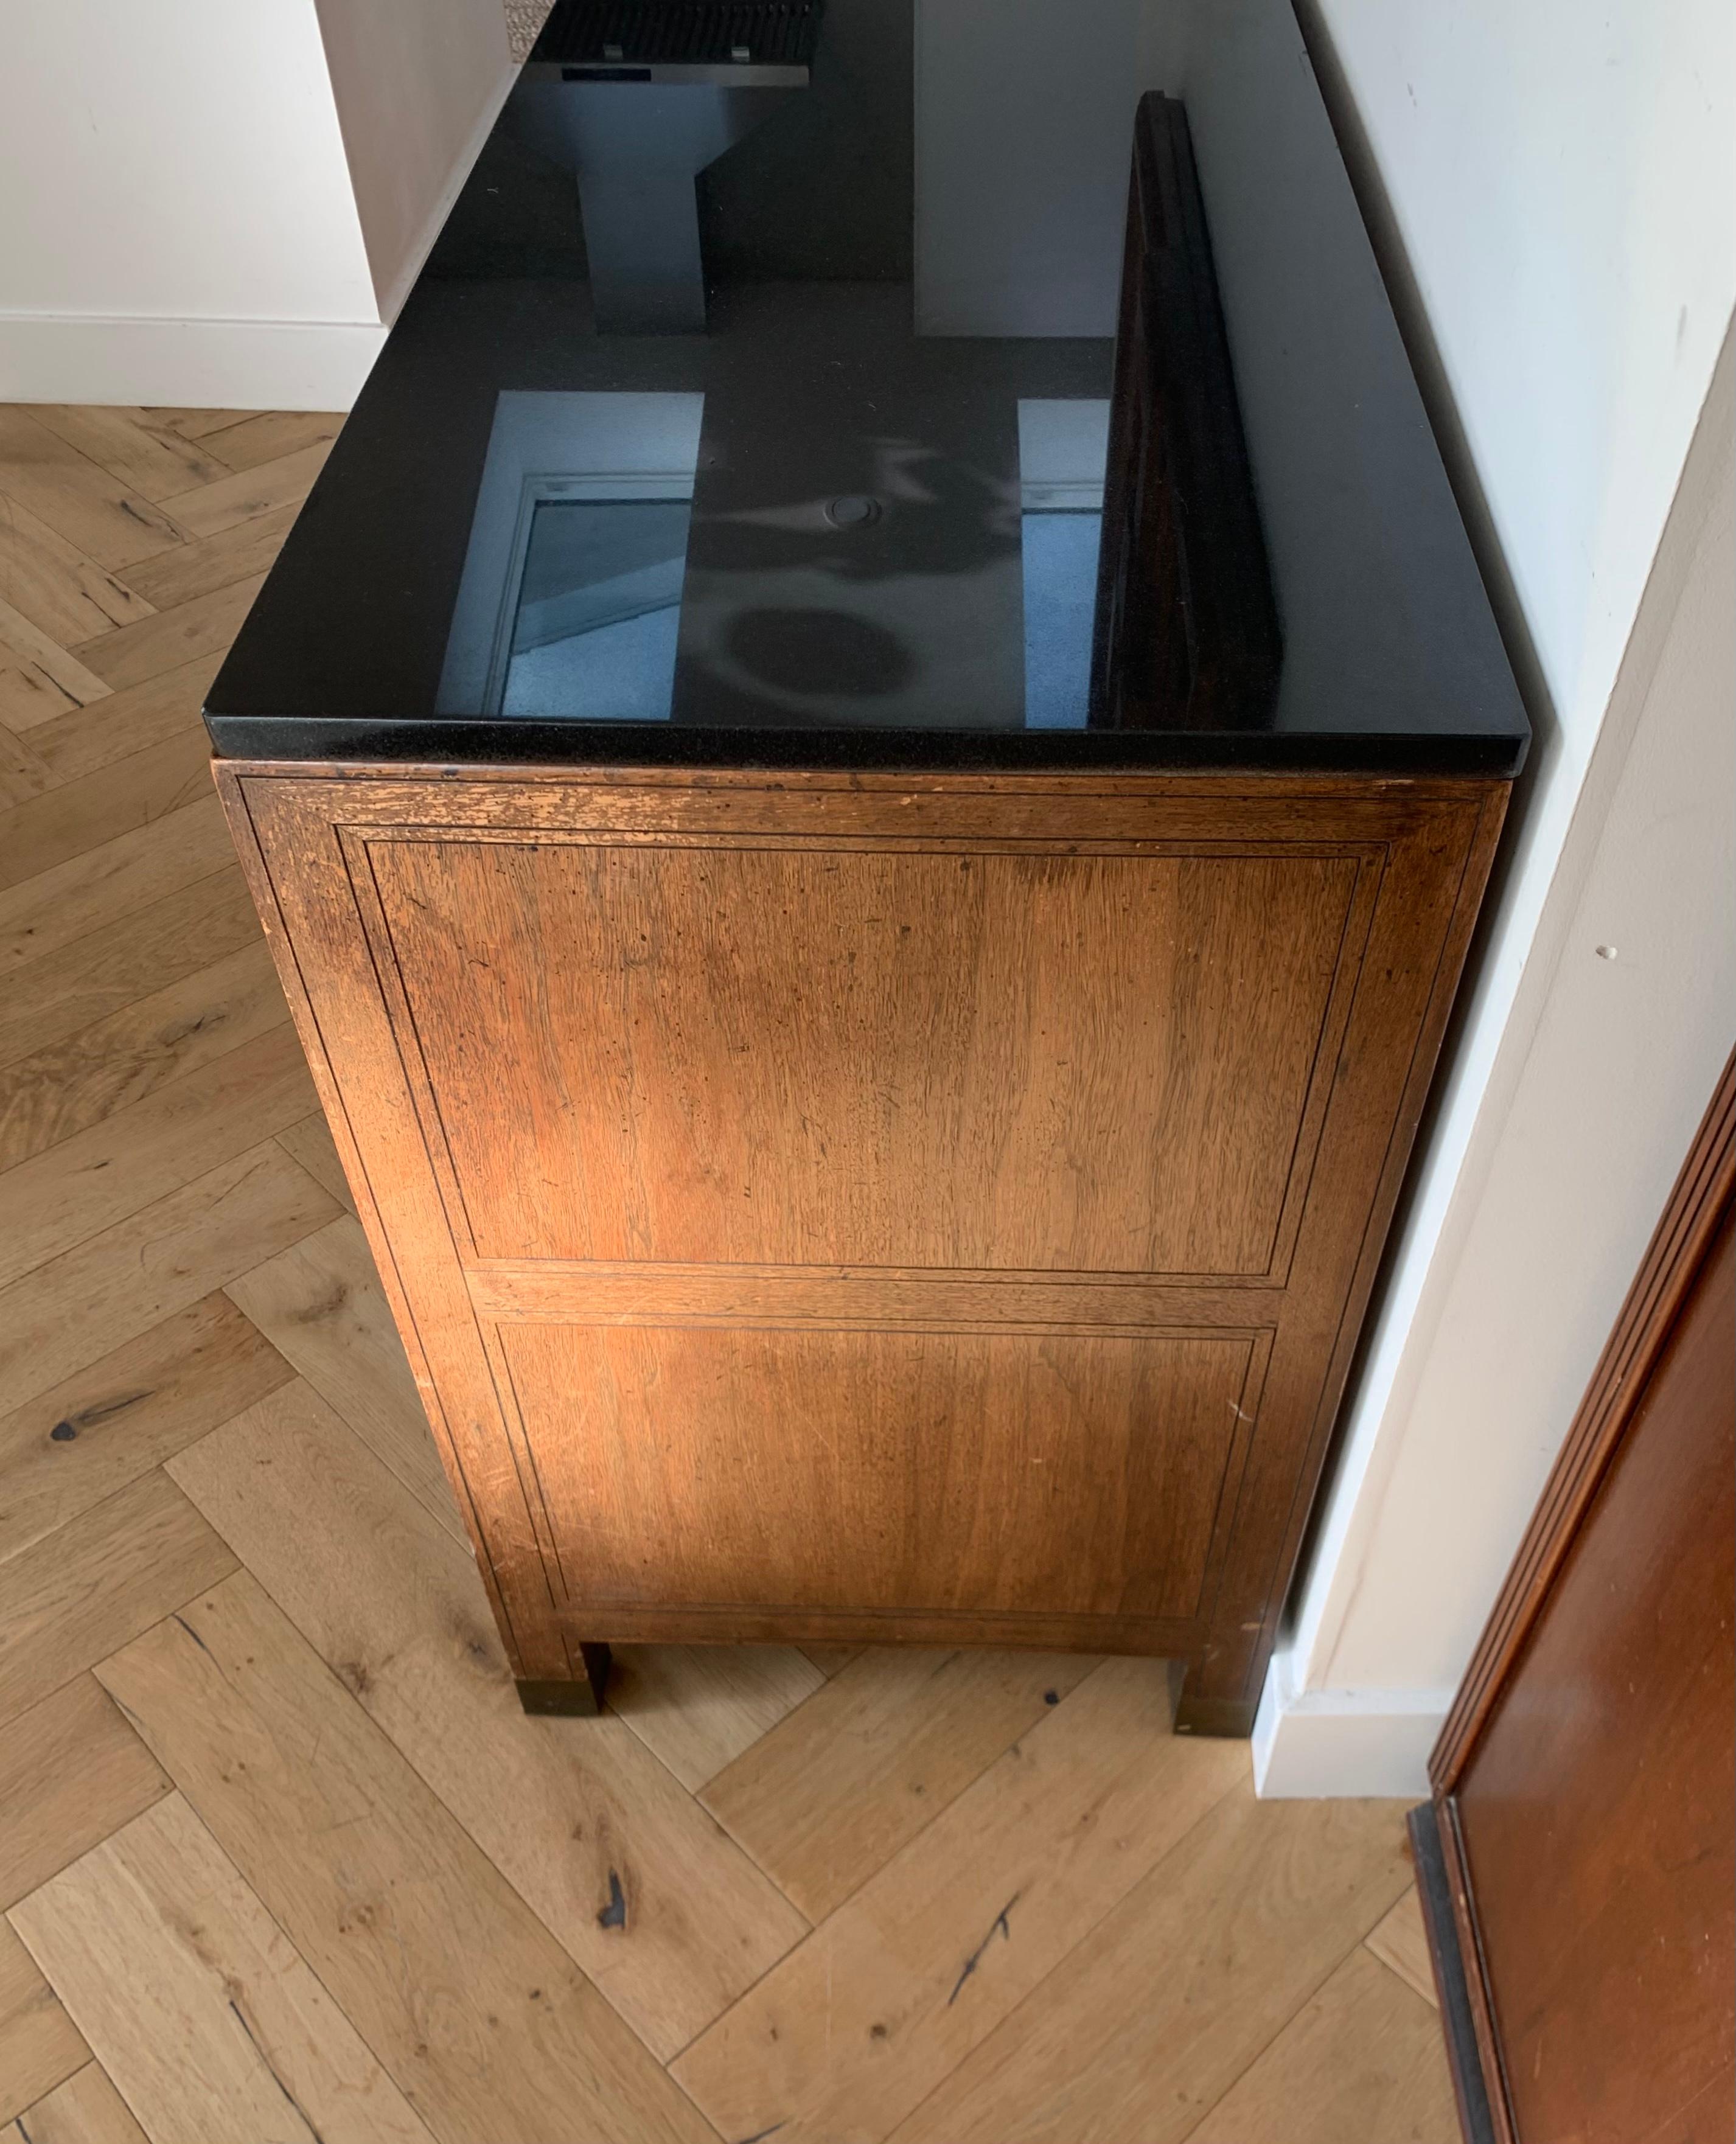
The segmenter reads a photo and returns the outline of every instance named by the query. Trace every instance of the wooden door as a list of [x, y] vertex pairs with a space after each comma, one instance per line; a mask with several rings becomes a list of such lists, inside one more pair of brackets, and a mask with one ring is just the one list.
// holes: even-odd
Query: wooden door
[[1499, 785], [1245, 779], [688, 776], [466, 769], [461, 776], [230, 767], [221, 778], [340, 1143], [522, 1678], [560, 1681], [582, 1641], [636, 1638], [1009, 1643], [1167, 1653], [1200, 1663], [1191, 1725], [1246, 1726], [1307, 1500], [1500, 818]]
[[1432, 1930], [1451, 2011], [1462, 1986], [1467, 2042], [1457, 2052], [1467, 2132], [1515, 2144], [1724, 2144], [1736, 2129], [1736, 1232], [1733, 1223], [1736, 1079], [1729, 1070], [1564, 1450], [1431, 1764], [1444, 1887]]

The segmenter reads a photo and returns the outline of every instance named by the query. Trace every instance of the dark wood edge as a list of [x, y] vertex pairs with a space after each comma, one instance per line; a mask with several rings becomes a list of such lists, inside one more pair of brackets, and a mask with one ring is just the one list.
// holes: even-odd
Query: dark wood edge
[[1437, 1801], [1451, 1794], [1620, 1441], [1632, 1406], [1668, 1336], [1736, 1188], [1736, 1052], [1732, 1053], [1595, 1369], [1430, 1759], [1429, 1774]]
[[554, 782], [588, 787], [667, 790], [831, 791], [840, 793], [1102, 796], [1112, 797], [1183, 796], [1233, 797], [1277, 788], [1300, 797], [1373, 801], [1396, 794], [1421, 802], [1457, 802], [1470, 790], [1510, 787], [1510, 777], [1479, 770], [1460, 774], [1299, 771], [1271, 768], [1145, 771], [1126, 769], [1027, 772], [990, 771], [790, 770], [546, 762], [463, 762], [448, 760], [300, 759], [217, 757], [212, 762], [221, 780], [324, 780], [444, 784], [474, 782], [541, 787]]
[[565, 1680], [516, 1680], [516, 1688], [523, 1712], [533, 1716], [596, 1717], [603, 1712], [607, 1686], [612, 1669], [612, 1653], [608, 1644], [590, 1641], [575, 1641], [582, 1672]]
[[525, 1665], [517, 1631], [501, 1590], [470, 1486], [437, 1400], [430, 1400], [434, 1388], [418, 1342], [415, 1321], [366, 1176], [300, 970], [291, 945], [246, 793], [246, 762], [213, 762], [213, 777], [232, 840], [331, 1135], [399, 1333], [411, 1359], [413, 1377], [513, 1672]]
[[[1388, 1138], [1386, 1158], [1364, 1223], [1362, 1249], [1344, 1305], [1262, 1617], [1262, 1627], [1251, 1648], [1240, 1695], [1257, 1705], [1294, 1576], [1311, 1510], [1339, 1418], [1346, 1387], [1428, 1096], [1439, 1068], [1439, 1056], [1510, 799], [1511, 784], [1504, 781], [1457, 785], [1455, 794], [1461, 803], [1475, 790], [1480, 802], [1469, 831], [1457, 893], [1441, 941], [1433, 985], [1415, 1044], [1410, 1069]], [[1219, 1635], [1228, 1641], [1236, 1635], [1226, 1628]]]
[[1501, 2144], [1491, 2114], [1476, 2035], [1470, 1990], [1474, 1977], [1467, 1972], [1453, 1904], [1438, 1813], [1433, 1802], [1426, 1802], [1409, 1813], [1408, 1829], [1416, 1872], [1416, 1881], [1464, 2144]]

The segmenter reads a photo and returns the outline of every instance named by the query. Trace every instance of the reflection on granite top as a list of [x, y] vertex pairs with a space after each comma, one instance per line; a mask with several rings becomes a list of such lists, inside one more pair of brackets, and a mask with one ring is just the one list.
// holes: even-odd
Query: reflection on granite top
[[[732, 764], [1336, 767], [1506, 774], [1525, 753], [1525, 716], [1287, 0], [1203, 0], [1189, 35], [1132, 42], [1145, 17], [1184, 16], [1192, 0], [1110, 0], [1092, 42], [1034, 40], [1041, 0], [985, 12], [943, 0], [829, 0], [790, 65], [667, 43], [677, 64], [652, 63], [645, 2], [584, 10], [568, 0], [484, 150], [206, 707], [218, 747], [230, 754], [498, 757]], [[1141, 544], [1181, 544], [1162, 584], [1189, 646], [1212, 607], [1188, 594], [1188, 560], [1237, 558], [1204, 540], [1233, 465], [1278, 636], [1257, 705], [1193, 701], [1132, 717], [1104, 697], [1105, 622], [1148, 586]], [[1156, 432], [1116, 434], [1143, 473], [1105, 502], [1104, 474], [1139, 66], [1162, 71], [1185, 180], [1178, 201], [1197, 226], [1177, 280], [1148, 284], [1138, 365], [1193, 310], [1185, 350], [1228, 350], [1215, 382], [1158, 366]], [[1198, 425], [1234, 441], [1234, 455], [1198, 452]], [[548, 11], [508, 1], [522, 38]], [[1125, 15], [1125, 53], [1104, 27]]]

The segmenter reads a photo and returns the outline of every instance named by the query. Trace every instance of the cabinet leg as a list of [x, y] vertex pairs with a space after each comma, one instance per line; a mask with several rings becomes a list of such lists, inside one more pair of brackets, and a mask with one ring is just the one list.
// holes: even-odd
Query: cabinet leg
[[1236, 1685], [1243, 1680], [1238, 1674], [1232, 1682], [1223, 1671], [1224, 1664], [1210, 1659], [1189, 1664], [1177, 1705], [1173, 1729], [1176, 1734], [1244, 1740], [1251, 1735], [1258, 1703], [1258, 1683], [1252, 1697], [1244, 1696]]
[[584, 1673], [569, 1679], [549, 1680], [518, 1680], [516, 1686], [523, 1709], [527, 1715], [593, 1717], [600, 1713], [611, 1665], [611, 1651], [607, 1643], [583, 1643], [579, 1648]]

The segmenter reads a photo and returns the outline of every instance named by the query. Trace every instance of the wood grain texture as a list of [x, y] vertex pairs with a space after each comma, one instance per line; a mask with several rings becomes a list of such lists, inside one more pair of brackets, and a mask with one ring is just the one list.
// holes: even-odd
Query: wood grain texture
[[1366, 1938], [1367, 1948], [1426, 2001], [1438, 2008], [1438, 1998], [1430, 1960], [1427, 1936], [1420, 1899], [1413, 1885]]
[[191, 542], [127, 568], [127, 587], [159, 609], [169, 609], [260, 575], [270, 568], [300, 508], [292, 504], [245, 521], [196, 542]]
[[0, 1001], [0, 1063], [38, 1055], [155, 992], [197, 974], [206, 964], [258, 942], [258, 925], [240, 874], [231, 864], [155, 901], [134, 908], [64, 948], [47, 952], [12, 970]]
[[28, 808], [15, 808], [0, 816], [0, 886], [11, 886], [167, 812], [206, 799], [209, 786], [208, 757], [196, 734], [189, 731], [137, 752], [92, 775], [59, 783], [52, 797], [36, 798]]
[[0, 491], [38, 518], [98, 565], [112, 572], [179, 543], [186, 533], [167, 515], [38, 422], [31, 411], [0, 404]]
[[1629, 1427], [1455, 1787], [1451, 1804], [1515, 2135], [1527, 2142], [1607, 2123], [1612, 2132], [1685, 2141], [1736, 2127], [1736, 1847], [1729, 1819], [1736, 1799], [1736, 1735], [1729, 1699], [1736, 1681], [1736, 1238], [1727, 1209], [1724, 1228], [1630, 1418]]
[[24, 742], [21, 736], [0, 721], [0, 808], [9, 810], [37, 798], [56, 786], [58, 778], [45, 758]]
[[324, 1114], [316, 1113], [277, 1134], [278, 1144], [339, 1203], [354, 1216], [356, 1210], [355, 1197], [350, 1187]]
[[[615, 1606], [786, 1607], [1189, 1618], [1195, 1615], [1253, 1358], [1248, 1339], [657, 1330], [529, 1325], [507, 1329], [501, 1342], [542, 1481], [558, 1555], [583, 1577], [585, 1609], [605, 1617]], [[692, 1525], [687, 1484], [706, 1480], [708, 1524]]]
[[226, 465], [142, 409], [75, 405], [32, 405], [33, 419], [146, 498], [156, 499], [216, 480], [226, 474]]
[[101, 567], [13, 499], [0, 493], [0, 597], [65, 647], [149, 614], [152, 606], [148, 598]]
[[664, 1647], [616, 1648], [608, 1688], [609, 1710], [623, 1720], [690, 1792], [697, 1792], [826, 1683], [822, 1671], [795, 1647]]
[[233, 1571], [236, 1560], [175, 1484], [153, 1472], [118, 1491], [67, 1531], [46, 1536], [0, 1566], [0, 1723], [10, 1720]]
[[[1481, 887], [1505, 793], [1498, 784], [1194, 777], [851, 777], [464, 770], [464, 776], [220, 766], [241, 853], [412, 1361], [438, 1400], [436, 1432], [514, 1643], [546, 1680], [579, 1640], [963, 1640], [1180, 1650], [1196, 1662], [1183, 1725], [1244, 1732]], [[707, 1523], [689, 1521], [703, 1451]]]
[[11, 1168], [0, 1176], [0, 1208], [7, 1224], [0, 1250], [0, 1290], [20, 1277], [305, 1116], [314, 1093], [292, 1029], [280, 1024]]
[[93, 772], [174, 736], [202, 732], [199, 713], [221, 658], [211, 653], [159, 673], [143, 683], [118, 691], [88, 707], [55, 716], [31, 731], [31, 745], [59, 778], [68, 781]]
[[23, 2112], [16, 2122], [0, 2133], [3, 2144], [151, 2144], [100, 2065], [92, 2061]]
[[429, 1423], [360, 1227], [347, 1214], [229, 1283], [227, 1293], [250, 1323], [325, 1399], [439, 1523], [463, 1545], [468, 1541], [429, 1432]]
[[1725, 1069], [1596, 1367], [1430, 1762], [1451, 1914], [1436, 1917], [1431, 1939], [1457, 1949], [1490, 2116], [1502, 2144], [1522, 2144], [1603, 2120], [1679, 2144], [1736, 2124], [1736, 1869], [1727, 1814], [1736, 1789], [1736, 1737], [1726, 1700], [1736, 1669], [1736, 1055]]
[[1089, 1675], [1096, 1663], [1088, 1655], [877, 1650], [857, 1655], [798, 1710], [712, 1780], [700, 1798], [811, 1920], [820, 1921], [952, 1803], [992, 1763]]
[[220, 587], [79, 645], [77, 657], [112, 692], [142, 684], [213, 652], [226, 650], [262, 585], [264, 574], [256, 574]]
[[[441, 2144], [474, 2144], [478, 2137], [513, 2136], [529, 2144], [567, 2144], [577, 2134], [616, 2144], [714, 2144], [704, 2123], [454, 1818], [245, 1573], [105, 1662], [101, 1677], [234, 1864]], [[318, 1845], [339, 1824], [346, 1833], [342, 1857], [328, 1857]]]
[[428, 2144], [429, 2133], [340, 2011], [181, 1797], [171, 1794], [12, 1908], [11, 1921], [78, 2020], [86, 2039], [151, 2137], [190, 2144], [231, 2144], [237, 2137], [295, 2144]]
[[522, 1715], [469, 1559], [310, 1392], [292, 1387], [226, 1426], [175, 1462], [176, 1476], [355, 1697], [647, 2045], [662, 2057], [672, 2054], [805, 1933], [805, 1922], [618, 1719], [603, 1717], [583, 1728]]
[[81, 1515], [288, 1380], [292, 1369], [261, 1334], [221, 1295], [212, 1293], [155, 1325], [0, 1417], [0, 1563]]
[[[1180, 2144], [1335, 1970], [1406, 1882], [1401, 1812], [1395, 1804], [1363, 1802], [1258, 1803], [1243, 1778], [894, 2132], [898, 2144]], [[1248, 2130], [1243, 2144], [1282, 2144], [1282, 2124]], [[1385, 2132], [1345, 2130], [1344, 2137], [1388, 2144]]]
[[1438, 2023], [1433, 2010], [1366, 1953], [1353, 1953], [1336, 1975], [1192, 2133], [1193, 2144], [1246, 2144], [1248, 2138], [1282, 2137], [1287, 2144], [1342, 2144], [1344, 2139], [1366, 2137], [1391, 2144], [1457, 2144], [1459, 2129], [1451, 2092], [1438, 2058]]
[[270, 1140], [213, 1169], [0, 1289], [0, 1386], [21, 1403], [69, 1379], [89, 1360], [93, 1333], [121, 1345], [183, 1309], [335, 1217], [336, 1204]]
[[10, 1906], [167, 1793], [167, 1779], [107, 1696], [88, 1675], [80, 1676], [8, 1723], [0, 1748], [0, 1910]]
[[281, 994], [264, 947], [250, 945], [0, 1070], [0, 1167], [12, 1166], [90, 1127], [287, 1023]]
[[176, 811], [0, 893], [0, 974], [69, 945], [82, 936], [220, 870], [228, 860], [221, 816], [213, 800], [203, 800]]
[[374, 841], [368, 854], [479, 1256], [1257, 1275], [1269, 1268], [1313, 1060], [1357, 872], [1353, 859], [1099, 857], [502, 845]]
[[[338, 1720], [396, 1705], [417, 1778], [557, 1934], [601, 1974], [620, 1963], [628, 2003], [657, 2012], [652, 1946], [676, 1996], [658, 2049], [690, 2024], [714, 2022], [742, 1988], [737, 1961], [765, 1944], [769, 1897], [684, 1784], [738, 1782], [757, 1838], [841, 1912], [857, 1892], [920, 1848], [988, 1770], [1094, 1660], [1053, 1655], [1054, 1680], [1007, 1706], [1002, 1682], [1039, 1672], [1042, 1657], [826, 1645], [817, 1621], [801, 1655], [785, 1645], [625, 1648], [613, 1701], [630, 1716], [526, 1722], [482, 1613], [474, 1571], [394, 1477], [320, 1415], [344, 1465], [292, 1436], [253, 1476], [231, 1523], [343, 1676], [330, 1685]], [[221, 1293], [249, 1298], [358, 1432], [403, 1428], [400, 1460], [433, 1441], [392, 1400], [409, 1373], [391, 1367], [379, 1305], [407, 1317], [409, 1298], [379, 1224], [397, 1161], [370, 1152], [365, 1166], [341, 1095], [249, 1152], [275, 1167], [217, 1173], [216, 1196], [155, 1201], [139, 1226], [131, 1218], [23, 1278], [0, 1303], [0, 1556], [65, 1529], [167, 1460], [192, 1479], [191, 1447], [287, 1382], [290, 1366]], [[955, 2094], [945, 2079], [908, 2118], [945, 2110], [947, 2130], [1009, 2136], [1029, 2112], [1077, 2136], [1158, 2131], [1183, 2104], [1190, 2123], [1256, 2058], [1352, 1910], [1390, 1881], [1392, 1839], [1373, 1811], [1353, 1834], [1302, 1826], [1282, 1854], [1250, 1819], [1202, 1849], [1241, 1789], [1157, 1864], [1095, 1928], [1054, 1908], [1053, 1964], [957, 2072], [973, 2089]], [[521, 772], [473, 769], [454, 818], [449, 785], [390, 777], [345, 785], [345, 811], [391, 838], [411, 822], [479, 839], [908, 851], [951, 856], [1009, 843], [1023, 856], [1275, 845], [1286, 854], [1382, 856], [1411, 907], [1448, 858], [1436, 831], [1466, 823], [1463, 787], [1214, 777], [825, 783], [791, 792], [761, 777], [696, 787], [687, 776], [525, 780]], [[464, 2140], [540, 2132], [589, 2138], [599, 2132], [566, 2087], [567, 2038], [539, 2083], [540, 2045], [513, 2023], [505, 2061], [532, 2074], [503, 2112], [463, 2079], [471, 2047], [496, 2045], [502, 1948], [482, 1922], [445, 1909], [445, 1879], [395, 1942], [397, 1885], [414, 1887], [432, 1856], [414, 1807], [405, 1842], [388, 1744], [358, 1861], [346, 1741], [319, 1722], [258, 1743], [260, 1715], [282, 1730], [282, 1709], [255, 1684], [231, 1713], [225, 1685], [200, 1685], [186, 1730], [208, 1754], [212, 1794], [264, 1811], [258, 1850], [274, 1885], [366, 1969], [332, 1999], [365, 2040], [384, 2015], [386, 2050], [439, 2030], [439, 2092]], [[234, 586], [265, 569], [293, 514], [272, 509], [109, 572], [8, 494], [0, 481], [0, 599], [57, 647], [0, 655], [0, 694], [25, 706], [30, 742], [0, 734], [0, 807], [46, 801], [0, 822], [0, 875], [17, 887], [136, 832], [204, 795], [199, 702], [219, 660], [216, 649], [80, 708], [64, 702], [37, 657], [80, 660], [117, 629]], [[13, 1159], [27, 1159], [265, 1031], [259, 925], [240, 871], [226, 864], [141, 906], [99, 901], [73, 921], [77, 936], [26, 957], [0, 989], [0, 1066]], [[1206, 1284], [1143, 1275], [497, 1261], [459, 1271], [453, 1316], [484, 1322], [1171, 1335], [1278, 1328], [1289, 1305], [1289, 1278]], [[0, 1727], [0, 1864], [29, 1894], [161, 1798], [166, 1779], [85, 1672]], [[176, 439], [213, 462], [265, 464], [325, 438], [333, 420], [216, 411], [107, 412], [84, 433], [91, 454], [27, 413], [48, 469], [77, 472], [81, 512], [106, 489], [144, 492], [180, 469]], [[146, 2135], [97, 2063], [88, 2061], [7, 2122], [3, 2144], [146, 2144]], [[1026, 1822], [1052, 1853], [1052, 1802], [982, 1838], [949, 1834], [960, 1861], [975, 1857], [985, 1913], [1003, 1906], [996, 1863], [1020, 1867]], [[1133, 1675], [1118, 1703], [1082, 1723], [1075, 1715], [1074, 1764], [1114, 1769], [1128, 1716], [1148, 1701]], [[1347, 1017], [1338, 1081], [1371, 1124], [1381, 1034]], [[161, 2022], [106, 1937], [88, 1958], [123, 1988], [113, 2027], [136, 2037]], [[852, 1951], [866, 1986], [812, 1985], [841, 2017], [900, 1982], [871, 1945]], [[1381, 2069], [1379, 2012], [1340, 2046], [1345, 2088]], [[1411, 952], [1366, 918], [1382, 973], [1419, 999]], [[330, 1222], [360, 1206], [383, 1275], [365, 1274], [354, 1231]], [[255, 1794], [247, 1771], [265, 1745], [281, 1751], [271, 1794]], [[211, 1472], [213, 1511], [240, 1439], [220, 1429]], [[815, 1680], [866, 1665], [831, 1711]], [[1139, 1625], [1182, 1650], [1202, 1643], [1201, 1626]], [[1111, 1984], [1084, 1972], [1100, 1945], [1123, 1961]], [[502, 1357], [479, 1349], [482, 1375], [464, 1394], [486, 1397]], [[1134, 2052], [1123, 2067], [1106, 2051], [1100, 2015]], [[526, 1576], [545, 1590], [553, 1552], [545, 1536]], [[165, 2144], [198, 2133], [195, 2093]], [[108, 1569], [124, 1590], [136, 1569], [118, 1542]], [[1183, 1969], [1153, 1974], [1148, 1932]], [[348, 925], [365, 965], [384, 940]], [[1259, 1434], [1292, 1434], [1263, 1397]], [[298, 1323], [342, 1282], [338, 1312]], [[1089, 1643], [1031, 1622], [1021, 1636]], [[515, 1898], [495, 1889], [509, 1926], [524, 1927]], [[1299, 1283], [1319, 1265], [1319, 1238], [1295, 1268]], [[318, 1235], [306, 1263], [284, 1255], [295, 1239]], [[505, 1447], [508, 1467], [530, 1467], [524, 1447]]]
[[7, 1920], [0, 1919], [0, 2120], [7, 2120], [52, 2089], [89, 2060], [89, 2049]]
[[1247, 1760], [1237, 1747], [1171, 1737], [1168, 1679], [1158, 1663], [1116, 1660], [1094, 1673], [673, 2064], [675, 2073], [722, 2135], [741, 2137], [781, 2128], [792, 2139], [857, 2144], [882, 2138], [1233, 1785]]
[[329, 449], [329, 443], [315, 442], [223, 479], [176, 494], [164, 501], [163, 512], [172, 516], [176, 529], [196, 538], [206, 538], [288, 505], [299, 505], [310, 489]]

